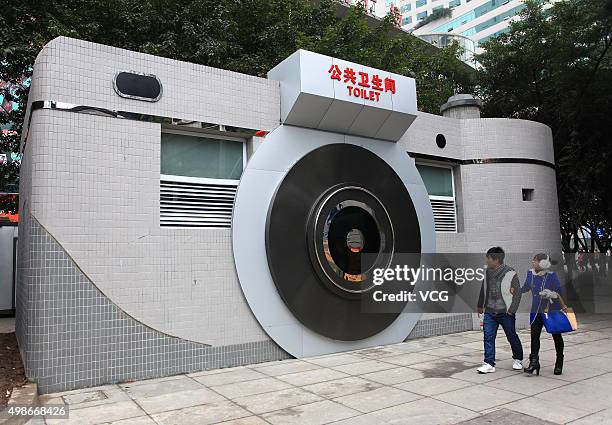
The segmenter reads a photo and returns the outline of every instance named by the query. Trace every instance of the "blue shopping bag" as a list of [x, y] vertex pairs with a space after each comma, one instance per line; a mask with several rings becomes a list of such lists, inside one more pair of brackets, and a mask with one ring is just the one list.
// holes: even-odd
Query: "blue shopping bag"
[[571, 332], [575, 330], [572, 325], [570, 319], [565, 311], [559, 310], [555, 310], [542, 313], [542, 317], [545, 328], [548, 333], [554, 334]]
[[544, 325], [547, 332], [552, 334], [572, 332], [578, 329], [578, 324], [576, 316], [572, 308], [568, 307], [561, 296], [559, 295], [559, 301], [562, 307], [562, 310], [555, 310], [549, 311], [549, 305], [546, 306], [542, 315]]

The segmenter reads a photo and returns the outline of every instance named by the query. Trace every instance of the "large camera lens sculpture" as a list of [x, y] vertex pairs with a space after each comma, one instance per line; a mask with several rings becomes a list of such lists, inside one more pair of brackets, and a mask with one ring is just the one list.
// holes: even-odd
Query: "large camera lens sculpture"
[[427, 195], [414, 164], [400, 147], [392, 143], [283, 125], [268, 135], [247, 166], [239, 186], [234, 210], [233, 229], [233, 244], [236, 267], [243, 291], [252, 310], [264, 329], [283, 349], [298, 357], [399, 342], [405, 339], [418, 319], [418, 315], [383, 312], [373, 313], [368, 306], [374, 303], [372, 291], [397, 292], [397, 285], [373, 285], [373, 270], [393, 265], [394, 253], [434, 252], [433, 218]]
[[282, 299], [300, 322], [321, 335], [340, 340], [360, 340], [374, 335], [383, 330], [396, 318], [397, 314], [368, 314], [363, 312], [365, 303], [372, 299], [370, 292], [374, 287], [372, 273], [375, 268], [389, 267], [394, 252], [421, 252], [421, 239], [417, 216], [411, 198], [399, 177], [382, 159], [366, 149], [351, 144], [333, 144], [318, 148], [300, 159], [285, 176], [274, 197], [266, 225], [268, 262], [274, 282]]

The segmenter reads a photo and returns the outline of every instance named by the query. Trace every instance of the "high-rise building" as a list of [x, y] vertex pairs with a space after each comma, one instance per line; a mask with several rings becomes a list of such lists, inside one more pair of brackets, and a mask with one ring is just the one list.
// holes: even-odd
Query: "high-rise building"
[[[337, 16], [340, 18], [346, 15], [350, 7], [356, 6], [361, 3], [365, 9], [369, 25], [374, 25], [387, 15], [392, 14], [394, 18], [394, 23], [397, 28], [393, 28], [393, 36], [411, 32], [410, 28], [405, 28], [401, 26], [402, 16], [399, 7], [395, 4], [396, 0], [336, 0], [337, 10]], [[456, 40], [463, 49], [460, 59], [470, 66], [475, 66], [474, 61], [474, 49], [473, 42], [470, 38], [451, 34], [443, 34], [442, 36], [434, 35], [431, 37], [423, 37], [419, 35], [418, 37], [431, 44], [441, 49], [455, 40]], [[427, 49], [431, 53], [437, 49]]]
[[455, 38], [469, 52], [479, 53], [483, 51], [482, 44], [494, 37], [508, 31], [509, 25], [526, 6], [523, 0], [393, 0], [387, 2], [398, 8], [401, 14], [401, 27], [430, 42], [442, 47]]

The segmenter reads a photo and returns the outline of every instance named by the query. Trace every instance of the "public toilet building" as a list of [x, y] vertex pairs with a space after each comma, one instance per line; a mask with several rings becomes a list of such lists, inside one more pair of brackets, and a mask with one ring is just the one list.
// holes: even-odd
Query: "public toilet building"
[[[371, 267], [380, 266], [396, 252], [484, 252], [492, 245], [502, 245], [507, 252], [560, 252], [558, 212], [551, 130], [542, 124], [520, 120], [480, 118], [479, 101], [469, 96], [452, 97], [439, 116], [416, 111], [418, 90], [413, 79], [300, 49], [261, 78], [62, 37], [44, 47], [35, 62], [21, 149], [20, 214], [17, 265], [17, 334], [27, 375], [44, 393], [109, 383], [398, 343], [408, 338], [473, 329], [473, 314], [443, 315], [389, 314], [366, 318], [357, 303], [370, 289], [366, 284]], [[363, 251], [379, 253], [375, 262], [356, 270], [353, 261]]]

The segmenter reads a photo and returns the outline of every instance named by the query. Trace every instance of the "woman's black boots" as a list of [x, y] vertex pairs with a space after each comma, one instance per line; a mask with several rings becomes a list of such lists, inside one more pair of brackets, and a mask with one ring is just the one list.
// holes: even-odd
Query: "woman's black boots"
[[524, 372], [531, 374], [535, 371], [538, 376], [539, 374], [540, 369], [539, 356], [537, 355], [530, 355], [529, 358], [529, 364], [525, 369], [524, 367]]
[[[525, 369], [524, 367], [524, 372], [532, 375], [534, 371], [538, 376], [540, 370], [539, 355], [529, 355], [529, 364]], [[554, 369], [554, 375], [562, 375], [564, 355], [562, 354], [558, 354], [556, 358]]]
[[556, 359], [554, 370], [554, 375], [560, 375], [562, 374], [564, 355], [562, 354], [557, 354]]

